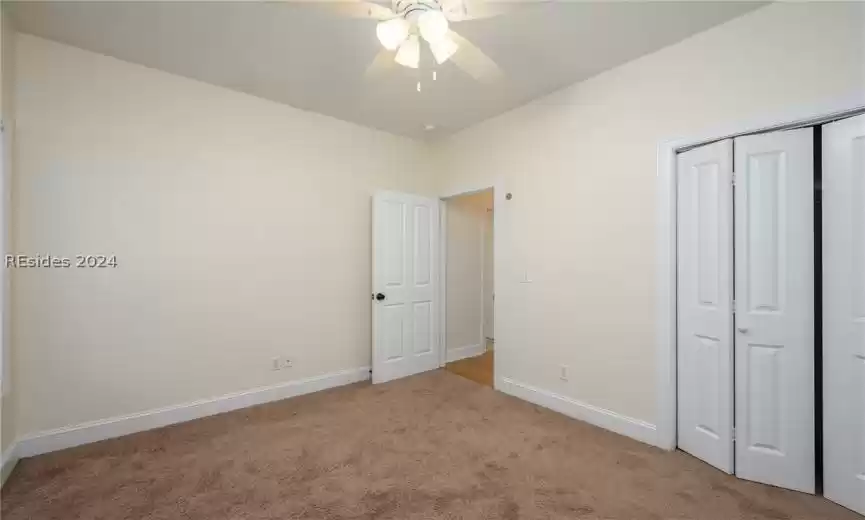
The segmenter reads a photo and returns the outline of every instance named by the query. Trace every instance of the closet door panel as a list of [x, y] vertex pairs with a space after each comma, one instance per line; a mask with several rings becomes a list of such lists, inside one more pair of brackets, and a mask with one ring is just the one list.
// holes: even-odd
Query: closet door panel
[[865, 515], [865, 116], [859, 116], [823, 126], [823, 285], [824, 433], [824, 493], [827, 498]]
[[725, 140], [679, 154], [677, 167], [678, 203], [678, 447], [728, 473], [733, 473], [733, 451], [732, 428], [733, 424], [732, 275], [732, 140]]
[[814, 415], [813, 170], [813, 131], [811, 128], [735, 138], [735, 278], [736, 474], [742, 478], [811, 493], [815, 487]]

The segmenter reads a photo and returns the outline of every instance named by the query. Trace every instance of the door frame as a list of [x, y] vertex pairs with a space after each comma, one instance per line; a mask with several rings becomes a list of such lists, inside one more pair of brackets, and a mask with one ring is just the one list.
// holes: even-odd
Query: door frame
[[656, 222], [656, 349], [657, 405], [656, 446], [668, 450], [674, 450], [677, 446], [677, 270], [677, 154], [692, 148], [720, 140], [749, 135], [816, 125], [865, 113], [865, 93], [849, 98], [808, 108], [792, 110], [723, 127], [715, 131], [659, 142], [657, 149]]
[[[446, 227], [447, 215], [446, 201], [455, 197], [475, 194], [492, 189], [493, 197], [493, 264], [494, 274], [500, 269], [498, 260], [501, 256], [500, 240], [501, 232], [501, 205], [505, 198], [503, 184], [500, 180], [491, 184], [481, 183], [475, 186], [471, 185], [458, 191], [446, 192], [439, 197], [439, 235], [440, 239], [439, 294], [440, 303], [439, 307], [440, 321], [439, 339], [440, 345], [440, 367], [444, 367], [447, 362], [447, 314], [446, 310], [447, 298], [447, 252], [448, 248]], [[494, 361], [494, 388], [499, 389], [499, 356], [495, 356]], [[493, 294], [498, 293], [501, 276], [494, 275], [493, 286], [494, 284]], [[482, 344], [485, 344], [482, 318], [479, 333]], [[497, 300], [493, 298], [493, 316], [497, 315]]]

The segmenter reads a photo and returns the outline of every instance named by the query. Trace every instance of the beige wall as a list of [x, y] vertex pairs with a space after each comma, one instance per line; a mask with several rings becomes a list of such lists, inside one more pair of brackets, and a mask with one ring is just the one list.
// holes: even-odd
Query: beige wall
[[[424, 147], [419, 143], [22, 34], [17, 41], [18, 148], [20, 181], [16, 183], [18, 253], [57, 255], [116, 254], [118, 268], [16, 270], [14, 326], [19, 347], [15, 372], [20, 399], [20, 435], [117, 416], [370, 364], [370, 196], [379, 188], [435, 195]], [[294, 369], [271, 371], [271, 359], [276, 356], [293, 357]]]
[[[12, 248], [11, 223], [11, 188], [14, 163], [13, 157], [14, 113], [14, 55], [15, 31], [8, 16], [0, 8], [0, 117], [4, 123], [2, 157], [2, 184], [0, 184], [0, 235], [2, 242], [0, 250], [4, 253]], [[12, 306], [10, 286], [12, 273], [4, 269], [0, 269], [0, 297], [2, 301], [0, 308], [0, 336], [3, 345], [2, 396], [0, 400], [0, 453], [5, 453], [16, 437], [16, 395], [12, 380], [12, 366], [14, 357], [11, 330], [11, 318]]]
[[[370, 196], [377, 187], [424, 194], [457, 193], [495, 184], [514, 194], [513, 201], [497, 200], [496, 328], [497, 374], [649, 422], [655, 421], [655, 178], [657, 143], [772, 114], [860, 95], [865, 87], [865, 4], [775, 4], [471, 128], [433, 147], [437, 179], [428, 167], [430, 149], [418, 143], [29, 36], [17, 37], [17, 113], [14, 245], [19, 253], [67, 255], [116, 254], [117, 270], [16, 270], [12, 287], [15, 390], [19, 436], [369, 364]], [[293, 357], [294, 369], [271, 372], [270, 359], [276, 356]], [[569, 382], [559, 380], [559, 365], [570, 366]]]
[[[784, 3], [774, 4], [462, 132], [439, 144], [437, 151], [442, 193], [453, 193], [498, 183], [513, 194], [513, 201], [496, 200], [497, 208], [496, 323], [497, 377], [506, 377], [645, 421], [656, 421], [655, 277], [656, 171], [658, 143], [788, 111], [861, 96], [865, 88], [865, 4]], [[569, 381], [559, 380], [559, 365], [570, 366]]]
[[446, 343], [448, 350], [475, 347], [483, 344], [482, 334], [484, 305], [483, 297], [484, 253], [484, 234], [487, 209], [492, 207], [492, 191], [484, 192], [450, 198], [446, 202], [447, 261], [446, 282], [447, 309], [446, 326]]

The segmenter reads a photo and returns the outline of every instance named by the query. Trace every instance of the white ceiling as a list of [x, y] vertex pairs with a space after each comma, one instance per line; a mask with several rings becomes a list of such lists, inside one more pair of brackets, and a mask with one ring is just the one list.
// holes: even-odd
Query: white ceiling
[[[553, 2], [519, 5], [511, 13], [493, 18], [455, 23], [451, 26], [478, 46], [499, 64], [506, 77], [492, 85], [478, 83], [449, 62], [440, 67], [433, 83], [428, 62], [418, 71], [397, 67], [376, 81], [364, 80], [364, 70], [380, 48], [375, 35], [375, 21], [340, 17], [312, 2], [66, 2], [23, 2], [12, 5], [11, 14], [18, 30], [133, 62], [401, 135], [423, 137], [447, 134], [508, 110], [540, 96], [676, 42], [763, 5], [738, 2]], [[422, 92], [415, 91], [418, 78], [423, 80]], [[435, 131], [424, 130], [427, 125], [435, 125]]]

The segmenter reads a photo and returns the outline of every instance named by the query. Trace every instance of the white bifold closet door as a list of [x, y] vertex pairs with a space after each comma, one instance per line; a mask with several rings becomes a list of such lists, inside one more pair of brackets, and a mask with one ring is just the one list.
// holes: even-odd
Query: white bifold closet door
[[742, 478], [809, 493], [815, 493], [814, 330], [813, 129], [807, 128], [735, 138], [735, 301], [736, 475]]
[[813, 131], [804, 129], [725, 140], [678, 154], [678, 447], [727, 472], [751, 480], [812, 493], [815, 487], [813, 231]]
[[677, 227], [678, 297], [677, 367], [678, 375], [678, 447], [728, 473], [734, 471], [733, 428], [733, 276], [732, 181], [733, 151], [732, 140], [725, 140], [679, 154], [677, 167], [678, 197]]
[[865, 116], [859, 116], [823, 126], [823, 299], [824, 405], [824, 494], [827, 498], [865, 515]]

